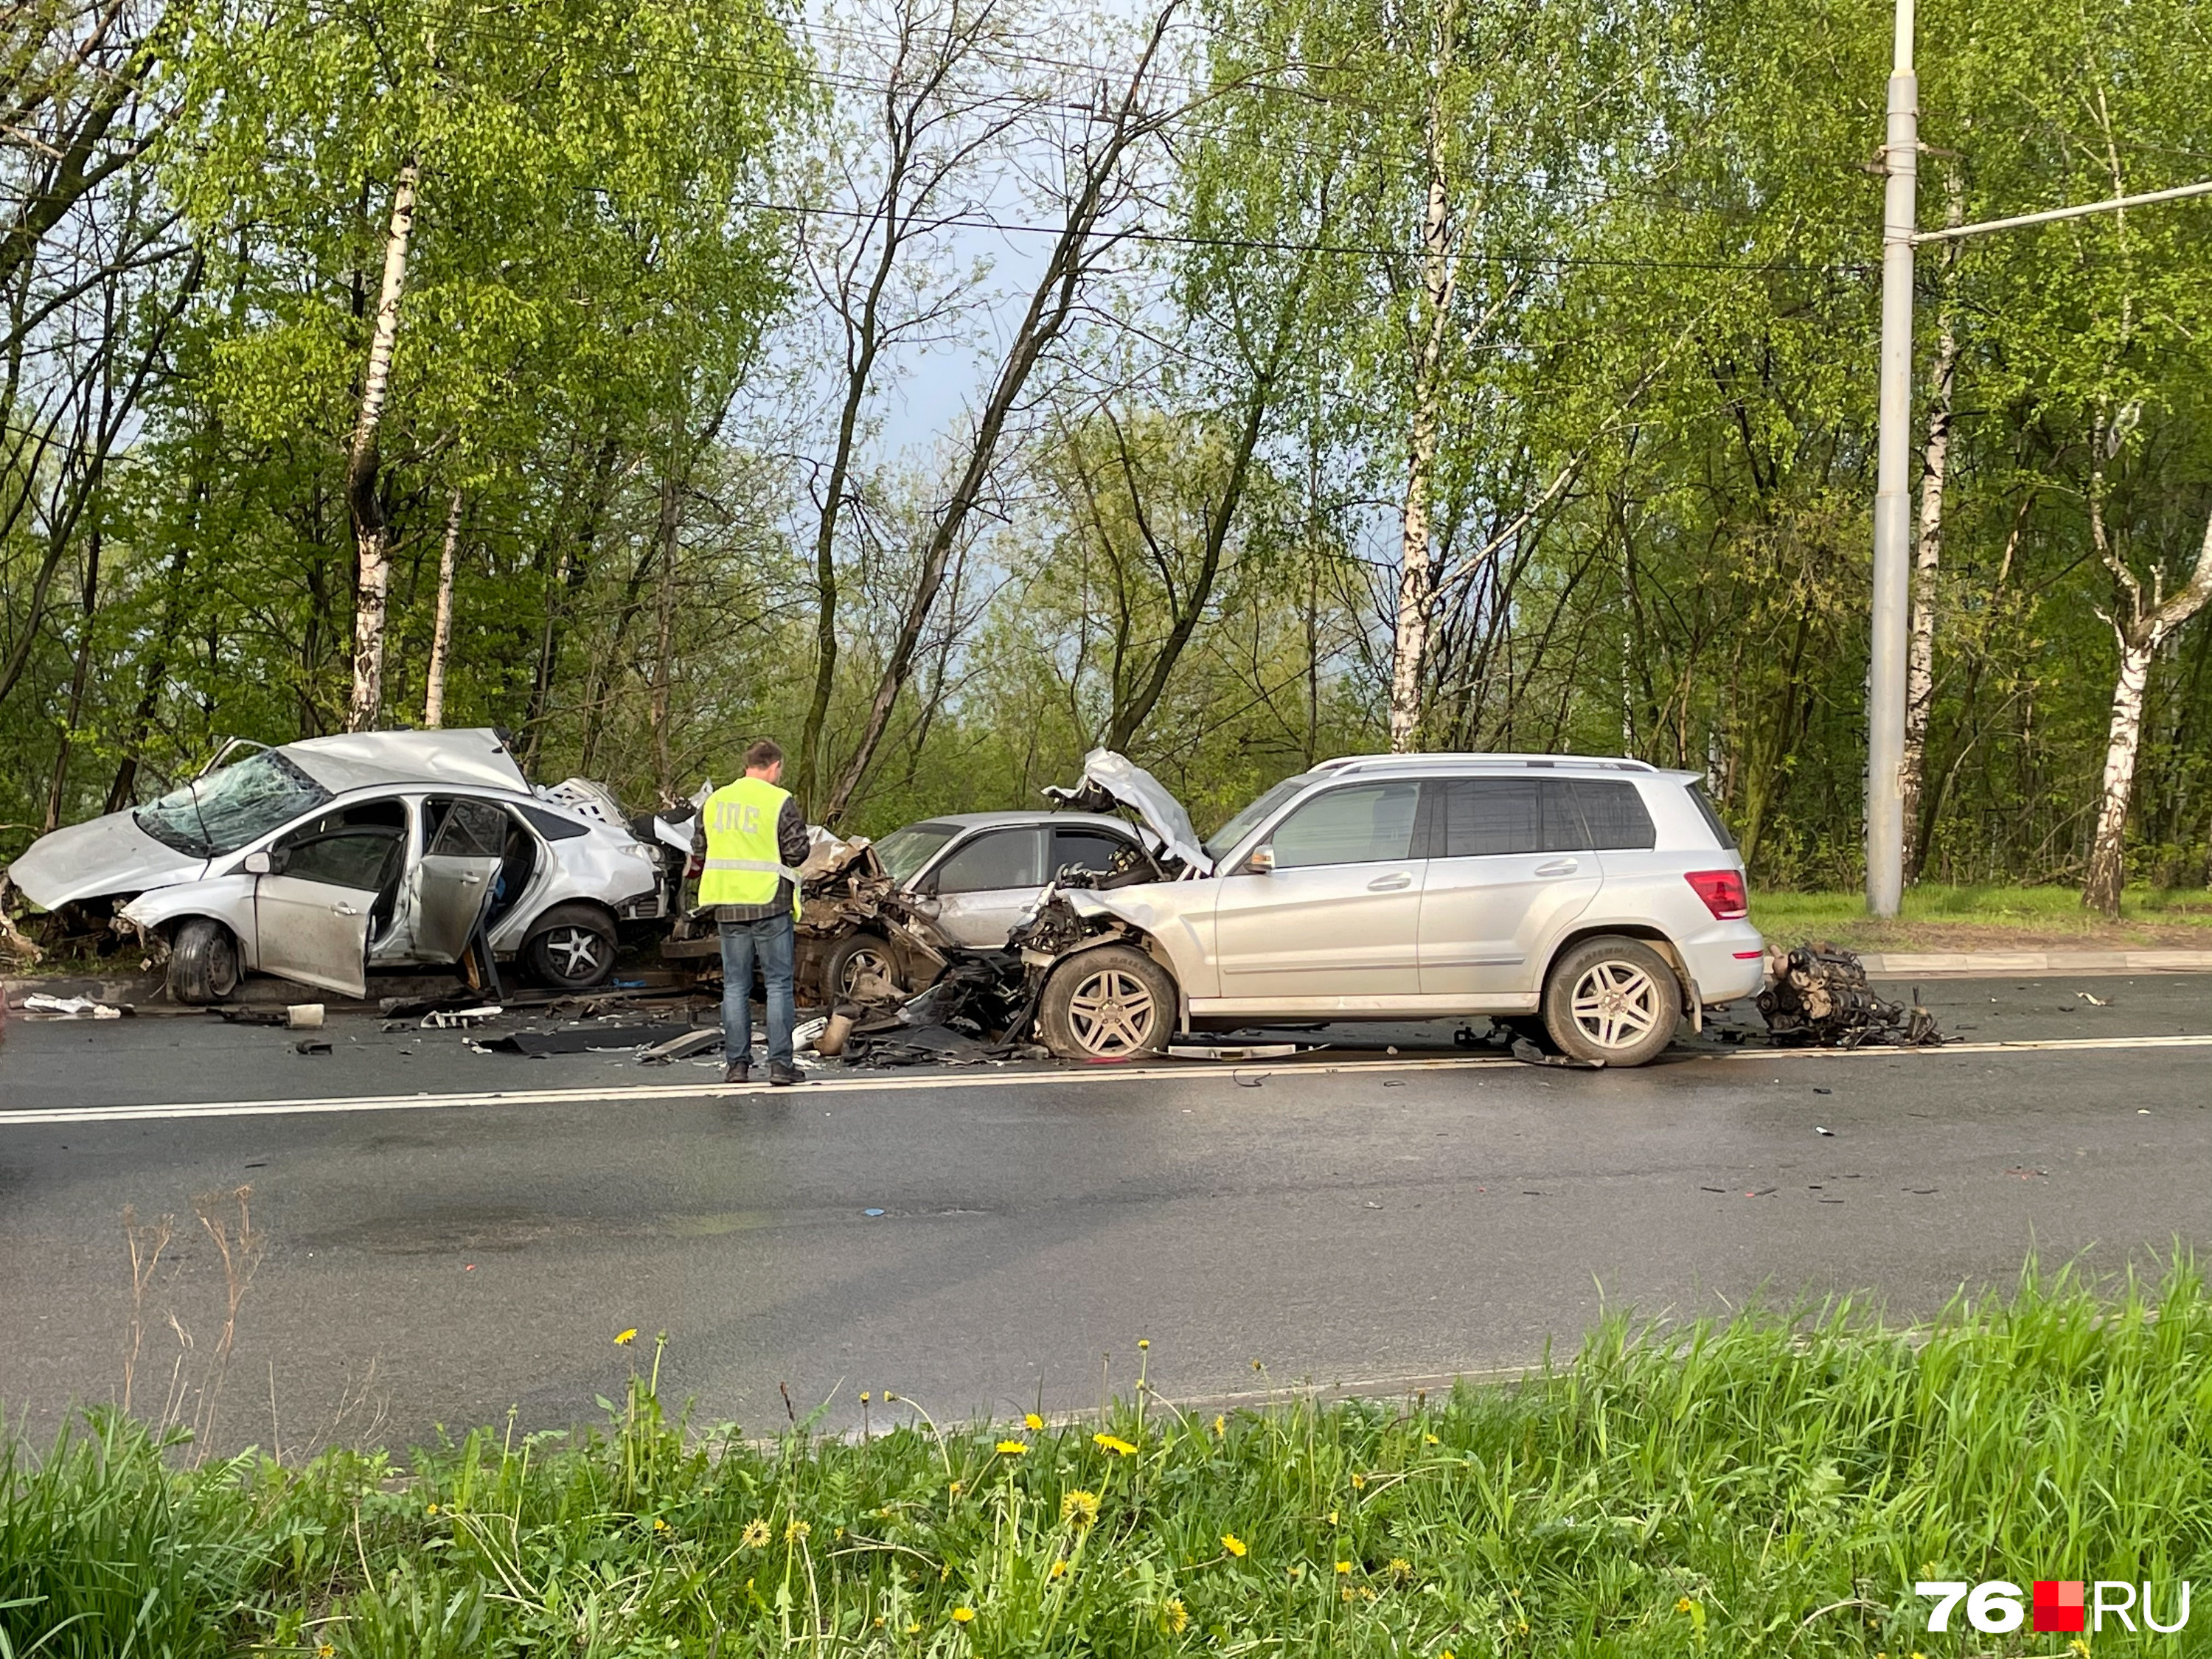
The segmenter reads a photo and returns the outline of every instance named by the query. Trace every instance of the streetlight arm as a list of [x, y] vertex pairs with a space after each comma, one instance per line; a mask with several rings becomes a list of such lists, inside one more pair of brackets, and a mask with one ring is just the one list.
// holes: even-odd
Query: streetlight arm
[[1976, 223], [1920, 232], [1911, 238], [1916, 245], [1954, 240], [1986, 233], [2078, 218], [2101, 212], [2120, 210], [2137, 206], [2212, 195], [2212, 179], [2187, 185]]

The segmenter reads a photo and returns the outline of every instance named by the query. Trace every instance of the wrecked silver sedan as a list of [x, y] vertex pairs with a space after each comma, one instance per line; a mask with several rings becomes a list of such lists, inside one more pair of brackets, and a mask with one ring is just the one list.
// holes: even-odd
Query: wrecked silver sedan
[[58, 830], [36, 842], [5, 871], [5, 882], [39, 909], [137, 935], [166, 963], [170, 995], [187, 1004], [222, 1000], [246, 972], [266, 972], [356, 998], [365, 994], [368, 969], [518, 959], [540, 981], [562, 989], [599, 985], [612, 969], [621, 922], [663, 914], [665, 853], [635, 838], [605, 792], [580, 782], [533, 790], [496, 732], [476, 730], [345, 734], [266, 748], [234, 740], [200, 775], [148, 805]]

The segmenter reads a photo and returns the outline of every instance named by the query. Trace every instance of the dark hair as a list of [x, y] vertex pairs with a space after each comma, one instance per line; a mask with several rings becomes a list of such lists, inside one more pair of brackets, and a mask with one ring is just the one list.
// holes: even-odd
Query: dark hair
[[749, 770], [764, 770], [781, 762], [784, 757], [783, 750], [778, 744], [771, 738], [761, 738], [750, 744], [744, 754], [744, 766]]

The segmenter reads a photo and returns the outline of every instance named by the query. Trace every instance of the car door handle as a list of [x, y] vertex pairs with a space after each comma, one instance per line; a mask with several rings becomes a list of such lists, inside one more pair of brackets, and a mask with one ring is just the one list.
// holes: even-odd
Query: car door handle
[[1409, 873], [1401, 872], [1376, 878], [1368, 884], [1368, 891], [1382, 891], [1401, 890], [1412, 885], [1413, 878]]
[[463, 875], [460, 878], [461, 884], [480, 884], [483, 879], [483, 876], [479, 874], [471, 873]]
[[1579, 866], [1577, 860], [1568, 858], [1552, 861], [1536, 867], [1533, 873], [1539, 877], [1549, 877], [1570, 875], [1577, 872]]
[[360, 914], [356, 907], [346, 902], [337, 902], [331, 907], [332, 914], [343, 916], [355, 916]]

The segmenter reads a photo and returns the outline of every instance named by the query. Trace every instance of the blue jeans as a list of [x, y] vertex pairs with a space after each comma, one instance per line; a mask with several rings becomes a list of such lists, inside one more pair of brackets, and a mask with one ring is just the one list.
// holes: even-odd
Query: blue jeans
[[766, 988], [769, 1063], [792, 1064], [793, 1058], [795, 930], [793, 917], [787, 913], [763, 920], [742, 922], [723, 921], [718, 924], [725, 984], [723, 1005], [724, 1050], [726, 1060], [750, 1063], [752, 1058], [750, 994], [757, 952]]

